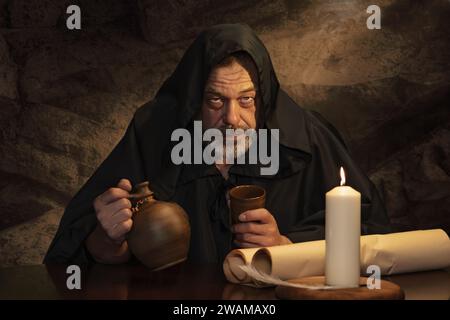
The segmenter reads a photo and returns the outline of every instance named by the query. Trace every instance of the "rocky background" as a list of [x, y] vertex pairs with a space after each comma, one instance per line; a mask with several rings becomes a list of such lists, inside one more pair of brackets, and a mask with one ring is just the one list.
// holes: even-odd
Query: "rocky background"
[[[55, 232], [65, 205], [117, 143], [137, 107], [151, 99], [164, 80], [172, 71], [186, 48], [200, 30], [207, 26], [223, 22], [244, 22], [253, 27], [269, 49], [281, 84], [299, 104], [322, 113], [344, 136], [355, 158], [376, 184], [385, 201], [390, 217], [398, 230], [441, 227], [450, 232], [450, 37], [450, 2], [446, 0], [415, 1], [399, 0], [253, 0], [236, 2], [213, 0], [0, 0], [0, 266], [40, 263]], [[68, 4], [79, 4], [82, 14], [82, 29], [69, 31], [66, 26]], [[368, 30], [366, 7], [376, 3], [382, 10], [381, 30]]]

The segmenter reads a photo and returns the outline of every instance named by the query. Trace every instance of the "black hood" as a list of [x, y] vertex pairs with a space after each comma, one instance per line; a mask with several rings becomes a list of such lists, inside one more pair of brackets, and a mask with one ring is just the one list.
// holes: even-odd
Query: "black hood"
[[165, 82], [156, 96], [171, 96], [176, 98], [178, 107], [177, 113], [178, 127], [186, 127], [191, 121], [201, 106], [204, 87], [212, 68], [229, 55], [241, 51], [246, 52], [253, 60], [257, 69], [259, 94], [261, 101], [262, 121], [266, 119], [274, 107], [279, 87], [279, 83], [275, 74], [269, 54], [266, 48], [250, 27], [242, 24], [222, 24], [210, 28], [202, 32], [189, 47], [173, 73]]
[[[269, 178], [288, 176], [301, 169], [311, 158], [311, 144], [310, 133], [312, 124], [323, 125], [312, 112], [305, 110], [298, 105], [281, 89], [268, 52], [264, 45], [251, 28], [242, 24], [222, 24], [207, 29], [198, 36], [186, 51], [173, 73], [164, 83], [153, 100], [147, 103], [136, 111], [132, 124], [142, 156], [147, 161], [142, 164], [144, 175], [152, 182], [153, 190], [160, 199], [170, 199], [179, 182], [182, 166], [173, 164], [170, 157], [172, 148], [177, 143], [170, 140], [174, 130], [180, 128], [190, 128], [202, 105], [204, 88], [212, 68], [228, 56], [237, 52], [245, 52], [253, 59], [258, 78], [258, 94], [260, 101], [257, 106], [258, 128], [278, 129], [280, 150], [280, 169], [276, 175], [264, 177]], [[241, 169], [245, 166], [246, 175], [260, 176], [260, 166], [252, 165], [240, 165]], [[134, 174], [137, 178], [140, 174]]]
[[[310, 121], [317, 121], [317, 114], [304, 110], [299, 106], [281, 89], [268, 52], [265, 46], [252, 29], [244, 24], [220, 24], [205, 30], [197, 37], [185, 53], [172, 75], [166, 80], [156, 95], [155, 100], [164, 101], [176, 101], [176, 122], [173, 127], [186, 127], [190, 124], [201, 107], [204, 88], [210, 72], [213, 67], [229, 55], [241, 51], [246, 52], [253, 60], [256, 66], [258, 74], [258, 92], [261, 102], [260, 118], [261, 126], [270, 129], [279, 129], [280, 145], [299, 151], [304, 155], [309, 156], [311, 152], [308, 126]], [[325, 121], [321, 118], [320, 123]]]

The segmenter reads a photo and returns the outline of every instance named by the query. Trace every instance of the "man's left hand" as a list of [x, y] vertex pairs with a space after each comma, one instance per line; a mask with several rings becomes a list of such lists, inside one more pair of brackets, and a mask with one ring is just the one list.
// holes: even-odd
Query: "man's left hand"
[[277, 223], [274, 217], [267, 209], [262, 208], [260, 209], [249, 210], [242, 213], [239, 217], [240, 222], [232, 226], [232, 231], [235, 235], [234, 241], [236, 245], [243, 248], [256, 247], [264, 247], [288, 244], [292, 243], [288, 238], [280, 234], [278, 228]]

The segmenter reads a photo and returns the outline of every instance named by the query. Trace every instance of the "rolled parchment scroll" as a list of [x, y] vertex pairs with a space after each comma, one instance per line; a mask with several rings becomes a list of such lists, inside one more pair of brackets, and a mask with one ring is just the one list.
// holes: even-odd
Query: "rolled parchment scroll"
[[[361, 274], [365, 274], [369, 265], [379, 265], [382, 275], [388, 275], [445, 268], [450, 266], [450, 240], [447, 234], [441, 229], [435, 229], [376, 235], [361, 236]], [[245, 265], [250, 266], [262, 273], [284, 280], [312, 276], [324, 275], [325, 259], [325, 240], [320, 240], [286, 245], [262, 248], [236, 249], [230, 252], [224, 261], [223, 268], [226, 277], [230, 282], [257, 286], [264, 285], [254, 280], [239, 266]]]

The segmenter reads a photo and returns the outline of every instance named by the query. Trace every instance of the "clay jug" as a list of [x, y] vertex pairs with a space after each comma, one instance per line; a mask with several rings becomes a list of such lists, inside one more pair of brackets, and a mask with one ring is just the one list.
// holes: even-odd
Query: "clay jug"
[[133, 226], [127, 237], [129, 248], [136, 258], [152, 270], [161, 270], [186, 260], [188, 252], [190, 239], [190, 227], [188, 217], [185, 211], [177, 203], [159, 201], [154, 198], [148, 182], [144, 182], [135, 186], [135, 192], [129, 197], [134, 205], [132, 209], [133, 213]]

